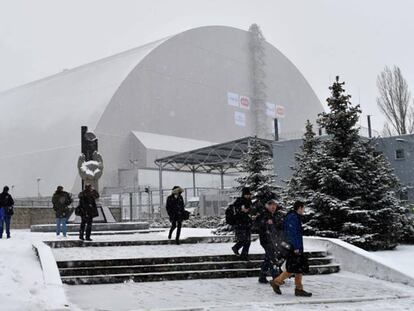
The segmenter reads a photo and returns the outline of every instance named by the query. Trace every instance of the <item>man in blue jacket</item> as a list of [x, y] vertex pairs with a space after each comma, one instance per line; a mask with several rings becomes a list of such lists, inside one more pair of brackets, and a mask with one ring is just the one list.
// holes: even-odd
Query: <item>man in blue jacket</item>
[[282, 285], [284, 280], [291, 276], [293, 273], [295, 276], [295, 296], [309, 297], [313, 294], [304, 290], [303, 291], [302, 278], [303, 273], [309, 272], [309, 268], [307, 260], [304, 254], [303, 241], [302, 222], [301, 217], [303, 216], [305, 208], [304, 203], [300, 201], [296, 201], [293, 206], [293, 209], [287, 215], [284, 222], [284, 230], [287, 241], [290, 243], [293, 249], [292, 253], [288, 256], [286, 264], [286, 270], [273, 280], [270, 283], [275, 293], [281, 295], [280, 285]]

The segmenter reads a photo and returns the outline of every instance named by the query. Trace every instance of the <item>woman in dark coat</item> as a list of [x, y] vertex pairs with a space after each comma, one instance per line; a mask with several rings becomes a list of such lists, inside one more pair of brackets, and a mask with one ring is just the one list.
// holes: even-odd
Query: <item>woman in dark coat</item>
[[168, 196], [166, 204], [166, 209], [171, 223], [171, 227], [169, 233], [168, 238], [171, 239], [173, 231], [177, 228], [176, 237], [176, 245], [180, 244], [179, 240], [181, 231], [182, 222], [184, 219], [185, 210], [184, 207], [184, 202], [183, 198], [181, 194], [183, 191], [182, 187], [177, 186], [172, 187], [172, 192], [170, 196]]
[[[250, 216], [251, 206], [252, 208], [251, 195], [250, 190], [247, 186], [242, 189], [242, 197], [237, 198], [233, 204], [235, 209], [235, 223], [234, 227], [236, 244], [231, 248], [236, 255], [240, 255], [240, 260], [248, 260], [248, 255], [251, 242], [251, 234], [252, 220]], [[242, 250], [240, 254], [239, 253], [240, 248]]]
[[86, 228], [86, 241], [93, 241], [90, 237], [91, 233], [93, 218], [99, 216], [98, 211], [96, 203], [96, 199], [98, 199], [99, 195], [97, 191], [90, 185], [86, 185], [84, 190], [79, 193], [79, 203], [81, 210], [81, 220], [79, 236], [79, 240], [84, 240], [85, 226]]
[[308, 262], [303, 252], [303, 238], [301, 217], [304, 213], [305, 207], [303, 202], [297, 201], [294, 204], [293, 209], [287, 215], [284, 222], [284, 232], [287, 240], [291, 245], [293, 249], [292, 253], [288, 256], [286, 264], [286, 270], [277, 277], [270, 283], [275, 293], [281, 295], [280, 287], [286, 279], [295, 273], [295, 296], [309, 297], [313, 294], [304, 290], [303, 291], [302, 278], [303, 273], [307, 273], [309, 270]]

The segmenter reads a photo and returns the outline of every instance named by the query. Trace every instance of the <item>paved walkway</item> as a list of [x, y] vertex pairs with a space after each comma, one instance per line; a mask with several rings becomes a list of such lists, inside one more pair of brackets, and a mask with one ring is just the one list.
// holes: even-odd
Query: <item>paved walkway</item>
[[269, 285], [258, 284], [256, 278], [201, 280], [173, 281], [166, 282], [134, 283], [86, 286], [65, 286], [69, 300], [83, 310], [210, 310], [214, 311], [259, 310], [284, 310], [288, 311], [299, 310], [361, 310], [365, 311], [400, 310], [414, 310], [414, 288], [395, 283], [387, 282], [346, 272], [341, 272], [337, 274], [308, 276], [304, 278], [305, 288], [313, 292], [313, 298], [298, 298], [293, 295], [294, 282], [290, 279], [282, 289], [283, 295], [275, 295]]

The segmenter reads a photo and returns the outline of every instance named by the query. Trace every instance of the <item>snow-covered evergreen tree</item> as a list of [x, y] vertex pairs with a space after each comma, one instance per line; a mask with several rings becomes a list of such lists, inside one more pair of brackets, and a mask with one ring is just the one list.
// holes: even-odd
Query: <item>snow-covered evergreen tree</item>
[[[254, 218], [256, 214], [261, 211], [268, 200], [273, 199], [280, 200], [280, 195], [281, 187], [275, 186], [275, 176], [273, 168], [273, 160], [269, 148], [262, 143], [259, 139], [252, 139], [247, 151], [242, 158], [239, 167], [244, 174], [235, 180], [240, 184], [236, 189], [236, 191], [241, 194], [242, 187], [249, 187], [252, 194], [253, 208], [251, 213]], [[224, 235], [232, 234], [233, 228], [232, 226], [226, 224], [225, 219], [223, 219], [213, 234]]]
[[278, 194], [280, 191], [280, 187], [275, 186], [275, 177], [273, 167], [273, 160], [269, 149], [259, 139], [252, 139], [248, 148], [248, 150], [244, 155], [241, 161], [240, 166], [241, 169], [245, 174], [235, 180], [240, 184], [236, 189], [240, 192], [243, 187], [249, 187], [253, 196], [252, 198], [255, 202], [255, 209], [261, 209], [273, 193], [275, 199], [279, 198]]
[[357, 122], [360, 111], [359, 106], [351, 106], [350, 95], [346, 95], [342, 85], [337, 76], [335, 83], [330, 87], [331, 95], [327, 100], [330, 112], [321, 114], [318, 123], [325, 128], [328, 135], [327, 139], [315, 144], [313, 136], [308, 134], [304, 141], [303, 154], [298, 156], [294, 175], [289, 184], [289, 191], [291, 195], [304, 197], [311, 211], [311, 216], [306, 222], [305, 227], [307, 234], [330, 237], [338, 237], [357, 246], [373, 250], [394, 248], [401, 235], [403, 212], [400, 202], [396, 197], [395, 192], [399, 185], [396, 177], [392, 172], [390, 165], [383, 155], [376, 153], [372, 141], [362, 138], [358, 134]]
[[294, 172], [291, 178], [288, 182], [288, 187], [282, 192], [282, 199], [285, 206], [292, 206], [295, 200], [299, 199], [305, 202], [307, 208], [307, 212], [305, 218], [305, 232], [306, 230], [306, 220], [312, 218], [314, 214], [313, 203], [312, 199], [318, 186], [317, 172], [319, 171], [319, 166], [318, 153], [320, 149], [320, 141], [313, 130], [313, 125], [307, 119], [306, 128], [303, 140], [303, 143], [301, 147], [301, 151], [295, 154], [295, 158], [296, 166], [292, 168]]

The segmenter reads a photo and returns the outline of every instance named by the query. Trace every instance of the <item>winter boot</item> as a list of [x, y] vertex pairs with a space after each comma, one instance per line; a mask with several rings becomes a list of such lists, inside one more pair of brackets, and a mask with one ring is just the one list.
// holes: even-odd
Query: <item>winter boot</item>
[[268, 282], [267, 278], [264, 276], [260, 276], [258, 280], [259, 283], [263, 284], [267, 284]]
[[304, 291], [306, 290], [295, 288], [295, 296], [307, 297], [311, 297], [312, 295], [312, 293], [308, 292]]
[[270, 280], [270, 284], [273, 289], [273, 290], [276, 294], [281, 295], [282, 293], [280, 289], [279, 283], [278, 285], [273, 279], [271, 282]]
[[238, 249], [234, 246], [231, 248], [233, 252], [236, 256], [240, 256]]

